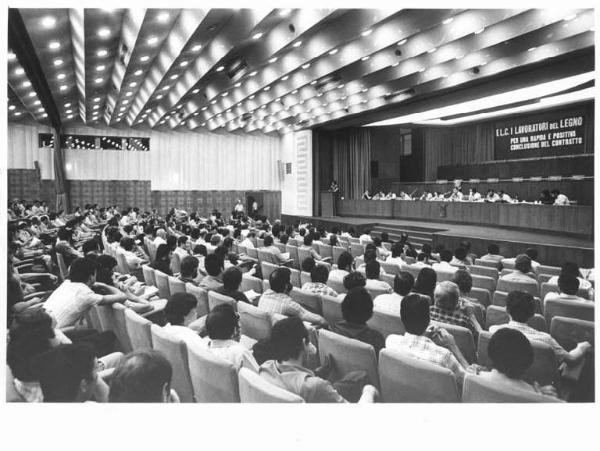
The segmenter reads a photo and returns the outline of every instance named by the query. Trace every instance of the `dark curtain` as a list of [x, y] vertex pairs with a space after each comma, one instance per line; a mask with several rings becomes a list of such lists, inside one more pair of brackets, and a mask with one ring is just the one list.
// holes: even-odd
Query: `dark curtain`
[[359, 129], [347, 129], [335, 135], [332, 140], [333, 162], [333, 178], [336, 179], [340, 188], [340, 196], [349, 199], [360, 199], [363, 192], [367, 189], [371, 189], [371, 176], [370, 172], [371, 150], [371, 140], [370, 131], [366, 129], [361, 128]]
[[56, 197], [56, 211], [64, 210], [65, 212], [69, 212], [70, 206], [67, 186], [68, 182], [66, 179], [66, 175], [64, 163], [64, 152], [61, 147], [60, 136], [60, 130], [55, 128], [53, 129], [54, 145], [54, 169], [55, 175]]

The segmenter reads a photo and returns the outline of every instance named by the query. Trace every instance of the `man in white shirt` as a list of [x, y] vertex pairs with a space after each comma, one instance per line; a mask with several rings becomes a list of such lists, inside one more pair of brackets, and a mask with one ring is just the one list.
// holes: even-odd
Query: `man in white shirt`
[[[579, 291], [588, 291], [588, 298], [593, 299], [594, 290], [592, 285], [590, 281], [585, 279], [581, 277], [581, 273], [579, 267], [576, 263], [570, 262], [565, 262], [561, 268], [561, 274], [569, 274], [577, 278], [579, 282]], [[558, 285], [558, 280], [559, 276], [554, 276], [549, 279], [547, 283], [553, 285]]]
[[190, 255], [188, 248], [188, 237], [184, 235], [180, 236], [177, 240], [177, 247], [173, 253], [178, 254], [180, 262], [181, 261], [187, 256]]
[[381, 269], [379, 262], [375, 260], [368, 261], [365, 266], [366, 282], [365, 288], [368, 290], [378, 291], [384, 291], [390, 294], [394, 291], [387, 282], [379, 280], [380, 273]]
[[241, 335], [239, 321], [239, 316], [231, 304], [221, 304], [213, 308], [206, 318], [206, 329], [208, 333], [207, 343], [207, 347], [210, 352], [228, 361], [233, 364], [236, 370], [244, 367], [258, 373], [259, 367], [250, 350], [243, 346], [240, 342]]
[[493, 243], [489, 245], [488, 246], [488, 253], [480, 257], [481, 260], [492, 261], [499, 263], [503, 260], [503, 256], [499, 254], [499, 248], [497, 244]]
[[157, 249], [160, 244], [167, 244], [166, 239], [167, 239], [167, 235], [165, 230], [161, 228], [159, 228], [155, 230], [155, 238], [153, 242], [155, 249], [156, 247]]
[[561, 274], [558, 278], [558, 283], [559, 293], [552, 292], [547, 293], [544, 299], [544, 305], [549, 300], [561, 300], [579, 302], [593, 305], [594, 301], [577, 296], [580, 284], [578, 279], [571, 274]]
[[402, 300], [412, 289], [414, 285], [414, 279], [413, 275], [405, 271], [401, 271], [394, 279], [394, 292], [391, 294], [381, 294], [374, 299], [374, 309], [396, 315], [400, 315], [400, 307]]
[[401, 268], [403, 264], [406, 264], [402, 257], [402, 255], [404, 248], [402, 244], [397, 242], [392, 245], [391, 250], [391, 256], [384, 261], [389, 264], [394, 264]]
[[138, 257], [133, 251], [135, 247], [135, 242], [133, 238], [129, 237], [123, 237], [120, 242], [120, 248], [116, 250], [124, 255], [124, 256], [130, 272], [134, 272], [140, 268], [144, 264], [148, 263], [148, 262]]
[[370, 234], [370, 230], [367, 229], [363, 231], [364, 232], [360, 235], [359, 240], [360, 244], [365, 245], [369, 243], [372, 243], [372, 239]]
[[278, 247], [273, 244], [273, 238], [270, 234], [264, 238], [264, 247], [260, 249], [271, 254], [274, 256], [279, 264], [291, 263], [290, 258], [289, 260], [290, 254], [288, 253], [282, 253]]
[[432, 267], [435, 271], [448, 272], [453, 273], [460, 269], [456, 266], [452, 266], [450, 263], [453, 257], [453, 253], [449, 250], [445, 249], [440, 252], [440, 263], [432, 263]]
[[554, 205], [558, 205], [562, 206], [571, 204], [570, 203], [568, 198], [566, 195], [559, 193], [561, 192], [557, 189], [553, 189], [551, 192], [552, 196], [555, 198], [554, 203]]

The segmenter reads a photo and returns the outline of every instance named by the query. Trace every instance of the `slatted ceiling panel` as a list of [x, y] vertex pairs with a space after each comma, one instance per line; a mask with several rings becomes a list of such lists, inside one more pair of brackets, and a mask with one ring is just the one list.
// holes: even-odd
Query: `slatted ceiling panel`
[[[273, 134], [338, 123], [346, 119], [378, 112], [451, 90], [463, 90], [482, 81], [499, 79], [512, 71], [594, 47], [593, 9], [437, 9], [278, 9], [258, 8], [250, 9], [19, 9], [64, 124], [104, 124], [113, 127], [134, 127], [220, 133]], [[15, 96], [9, 104], [9, 120], [21, 120], [29, 114], [40, 123], [46, 119], [24, 74], [19, 71], [18, 57], [8, 53], [8, 82]]]

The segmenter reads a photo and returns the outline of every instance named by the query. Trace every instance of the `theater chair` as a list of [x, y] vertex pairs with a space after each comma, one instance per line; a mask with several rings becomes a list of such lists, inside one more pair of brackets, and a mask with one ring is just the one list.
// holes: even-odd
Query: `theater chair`
[[112, 306], [112, 319], [114, 327], [114, 331], [121, 346], [121, 350], [125, 353], [129, 353], [134, 349], [128, 333], [126, 324], [125, 313], [129, 309], [123, 305], [119, 303], [113, 303]]
[[290, 259], [294, 260], [293, 261], [293, 266], [297, 269], [301, 268], [300, 267], [300, 261], [298, 251], [298, 247], [287, 244], [285, 250], [286, 248], [286, 252], [290, 254]]
[[384, 294], [388, 294], [388, 291], [384, 289], [377, 289], [367, 288], [367, 290], [369, 293], [372, 299], [374, 299], [378, 296]]
[[172, 295], [179, 292], [185, 293], [186, 292], [186, 288], [185, 287], [186, 283], [173, 276], [168, 276], [169, 291], [171, 295]]
[[455, 403], [460, 402], [460, 396], [456, 380], [452, 371], [424, 360], [415, 358], [409, 354], [389, 349], [382, 349], [380, 352], [378, 365], [381, 382], [381, 394], [383, 402], [388, 403]]
[[473, 287], [487, 289], [492, 294], [497, 288], [497, 280], [491, 277], [478, 275], [472, 275], [472, 281]]
[[317, 244], [318, 248], [317, 251], [321, 257], [326, 258], [333, 258], [333, 255], [332, 246], [327, 244]]
[[416, 279], [422, 268], [415, 267], [408, 265], [404, 265], [404, 263], [401, 267], [401, 270], [404, 271], [408, 272], [413, 275], [416, 281]]
[[[485, 326], [488, 330], [491, 326], [496, 325], [507, 324], [510, 319], [505, 307], [494, 305], [492, 305], [487, 307]], [[542, 332], [547, 332], [547, 322], [541, 314], [537, 313], [526, 323], [531, 327]]]
[[481, 288], [473, 287], [467, 296], [471, 298], [474, 298], [485, 308], [491, 304], [491, 294], [489, 290]]
[[565, 402], [557, 398], [523, 390], [508, 390], [496, 384], [476, 375], [471, 374], [467, 374], [463, 383], [462, 402], [465, 403], [558, 403]]
[[539, 265], [537, 272], [539, 274], [547, 274], [553, 276], [559, 276], [561, 272], [561, 268], [559, 267], [543, 265]]
[[363, 255], [364, 253], [364, 247], [363, 245], [358, 243], [354, 243], [351, 241], [350, 251], [351, 255], [355, 258]]
[[168, 275], [161, 272], [162, 271], [154, 270], [156, 285], [159, 291], [159, 296], [165, 299], [169, 299], [171, 295], [169, 285]]
[[473, 363], [477, 361], [475, 343], [472, 332], [466, 328], [461, 326], [435, 321], [431, 321], [431, 324], [446, 329], [451, 334], [452, 334], [458, 347], [465, 358], [469, 363]]
[[388, 263], [384, 262], [381, 262], [380, 264], [386, 274], [394, 276], [400, 273], [401, 269], [397, 264]]
[[389, 274], [382, 274], [379, 279], [387, 283], [393, 288], [394, 286], [395, 275]]
[[336, 246], [332, 247], [332, 262], [337, 264], [338, 260], [340, 256], [343, 252], [346, 252], [346, 249], [343, 247]]
[[594, 322], [573, 318], [568, 318], [560, 316], [554, 316], [551, 321], [550, 332], [551, 336], [564, 348], [568, 350], [572, 349], [580, 342], [587, 341], [594, 346], [595, 340], [595, 329]]
[[586, 321], [594, 322], [594, 304], [589, 302], [589, 304], [578, 301], [574, 301], [562, 299], [549, 299], [544, 302], [544, 314], [547, 324], [551, 324], [552, 318], [558, 316], [570, 318], [574, 318]]
[[501, 263], [499, 262], [489, 260], [481, 259], [475, 259], [474, 264], [476, 266], [484, 266], [484, 267], [496, 269], [497, 272], [500, 265], [501, 267]]
[[[445, 271], [444, 271], [436, 269], [437, 282], [447, 281], [451, 281], [454, 277], [455, 272]], [[472, 282], [475, 283], [475, 281]]]
[[64, 259], [62, 255], [58, 253], [56, 253], [57, 263], [58, 263], [59, 271], [60, 276], [63, 281], [67, 278], [68, 278], [68, 269], [65, 263]]
[[[545, 299], [546, 295], [551, 292], [559, 293], [558, 285], [545, 282], [540, 285], [540, 297], [542, 300]], [[585, 299], [590, 299], [589, 291], [579, 288], [576, 295]]]
[[212, 291], [208, 291], [208, 299], [209, 311], [212, 311], [217, 305], [226, 304], [230, 304], [237, 312], [237, 303], [235, 299], [231, 297], [221, 294], [211, 290]]
[[134, 351], [147, 350], [152, 349], [152, 343], [151, 328], [152, 322], [139, 315], [131, 309], [125, 309], [125, 321], [127, 333]]
[[[492, 301], [492, 305], [502, 307], [506, 307], [507, 298], [509, 293], [502, 291], [495, 291], [493, 297]], [[534, 295], [535, 313], [541, 313], [543, 309], [542, 308], [542, 303], [539, 297], [535, 296]]]
[[339, 280], [335, 279], [328, 279], [327, 284], [328, 286], [334, 290], [339, 294], [343, 293], [347, 293], [347, 291], [343, 284], [343, 282]]
[[526, 283], [517, 282], [500, 279], [496, 289], [500, 291], [508, 293], [515, 290], [519, 291], [523, 291], [528, 293], [535, 297], [539, 297], [539, 289], [537, 285]]
[[240, 291], [247, 292], [245, 291], [253, 290], [258, 293], [262, 293], [263, 291], [262, 284], [261, 280], [248, 274], [249, 273], [243, 273], [242, 277], [242, 281], [240, 285]]
[[334, 369], [329, 376], [329, 380], [333, 382], [342, 378], [352, 371], [362, 370], [366, 372], [370, 384], [379, 387], [379, 378], [377, 372], [377, 358], [373, 347], [366, 343], [340, 335], [324, 329], [318, 330], [318, 350], [321, 363], [326, 356], [331, 356], [334, 361]]
[[189, 369], [193, 391], [195, 401], [199, 403], [240, 403], [238, 383], [237, 371], [233, 364], [226, 360], [218, 356], [213, 354], [201, 345], [193, 345], [187, 347], [187, 357], [189, 364]]
[[305, 284], [306, 283], [310, 283], [312, 280], [309, 272], [301, 271], [300, 276], [300, 280], [301, 286]]
[[126, 274], [130, 274], [129, 266], [128, 265], [124, 254], [120, 252], [116, 252], [117, 267], [120, 273], [124, 275]]
[[293, 286], [299, 288], [301, 288], [302, 284], [301, 279], [301, 273], [298, 269], [289, 268], [290, 270], [290, 281]]
[[152, 341], [153, 349], [162, 352], [171, 364], [173, 370], [171, 387], [176, 391], [180, 398], [181, 402], [194, 402], [194, 393], [188, 363], [188, 358], [187, 347], [184, 341], [169, 334], [158, 325], [152, 324], [151, 329]]
[[322, 314], [329, 324], [331, 325], [343, 320], [341, 305], [343, 300], [339, 298], [327, 295], [321, 295]]
[[387, 312], [378, 311], [378, 310], [374, 308], [372, 317], [367, 322], [368, 326], [380, 332], [385, 339], [389, 335], [393, 334], [404, 335], [405, 331], [404, 325], [400, 318], [400, 312], [397, 316]]
[[299, 396], [274, 385], [267, 381], [259, 375], [246, 368], [241, 368], [238, 374], [239, 390], [240, 399], [242, 403], [304, 403], [304, 400]]
[[498, 270], [487, 266], [472, 265], [467, 267], [468, 270], [471, 275], [474, 275], [490, 277], [497, 282], [499, 277]]
[[245, 302], [238, 302], [238, 312], [240, 316], [240, 325], [242, 334], [256, 340], [268, 339], [271, 335], [274, 320], [271, 314]]
[[202, 288], [196, 286], [190, 283], [186, 283], [186, 292], [192, 294], [197, 299], [198, 303], [196, 309], [197, 314], [196, 317], [200, 318], [208, 314], [209, 308], [208, 294], [206, 290]]
[[171, 270], [173, 274], [179, 274], [181, 271], [181, 264], [180, 255], [177, 253], [173, 252], [172, 258], [170, 264]]
[[264, 280], [268, 280], [271, 273], [276, 270], [279, 266], [264, 260], [260, 263], [262, 277]]
[[149, 286], [157, 286], [155, 280], [154, 269], [150, 267], [147, 265], [143, 265], [142, 268], [142, 272], [145, 284]]
[[314, 293], [308, 292], [298, 289], [294, 287], [289, 294], [292, 298], [295, 301], [311, 312], [321, 315], [322, 313], [322, 308], [320, 295]]

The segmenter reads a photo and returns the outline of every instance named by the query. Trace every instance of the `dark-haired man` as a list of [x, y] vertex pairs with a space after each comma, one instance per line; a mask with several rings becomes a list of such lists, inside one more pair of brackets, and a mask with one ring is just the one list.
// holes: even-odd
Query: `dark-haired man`
[[562, 300], [580, 302], [593, 305], [594, 301], [583, 298], [577, 295], [579, 289], [580, 283], [578, 278], [571, 274], [565, 273], [558, 276], [558, 285], [559, 293], [553, 292], [547, 293], [544, 299], [544, 304], [549, 300]]
[[373, 302], [374, 302], [375, 309], [396, 315], [400, 315], [400, 307], [402, 300], [412, 289], [414, 285], [414, 276], [410, 273], [402, 270], [394, 279], [394, 292], [390, 294], [382, 294], [376, 297]]
[[329, 271], [327, 267], [323, 265], [315, 265], [312, 269], [310, 273], [311, 277], [311, 282], [306, 282], [302, 287], [302, 291], [304, 291], [316, 294], [337, 297], [338, 293], [326, 284], [329, 277]]
[[273, 240], [273, 236], [267, 235], [264, 239], [264, 247], [260, 249], [273, 255], [279, 264], [288, 264], [294, 261], [289, 259], [290, 253], [282, 253], [278, 247], [274, 245]]
[[439, 252], [440, 259], [440, 263], [432, 263], [432, 267], [436, 272], [440, 271], [448, 273], [448, 272], [452, 273], [456, 272], [459, 268], [450, 264], [453, 258], [453, 254], [450, 250], [444, 249]]
[[201, 280], [200, 287], [204, 288], [207, 290], [216, 290], [223, 287], [222, 277], [222, 273], [224, 269], [224, 259], [213, 253], [208, 255], [205, 259], [204, 263], [205, 265], [205, 269], [208, 275]]

